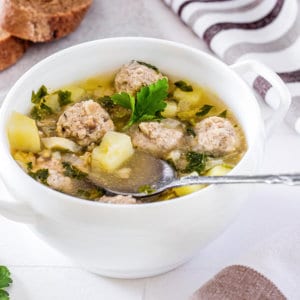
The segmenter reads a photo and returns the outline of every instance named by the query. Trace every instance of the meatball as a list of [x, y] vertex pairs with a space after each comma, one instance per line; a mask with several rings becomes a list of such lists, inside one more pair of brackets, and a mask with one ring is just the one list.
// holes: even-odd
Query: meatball
[[70, 193], [74, 192], [75, 185], [74, 184], [71, 178], [63, 175], [63, 174], [55, 170], [49, 169], [49, 175], [47, 179], [47, 184], [52, 188], [56, 190], [61, 191], [66, 193]]
[[182, 143], [183, 137], [183, 129], [181, 123], [175, 120], [170, 119], [166, 119], [160, 122], [143, 122], [138, 125], [139, 126], [134, 128], [129, 132], [132, 138], [132, 142], [135, 147], [143, 151], [151, 154], [157, 157], [163, 157], [172, 150], [179, 147]]
[[224, 118], [213, 116], [214, 117], [209, 117], [197, 123], [194, 128], [196, 135], [192, 142], [192, 149], [198, 152], [202, 152], [215, 157], [219, 157], [230, 153], [236, 150], [239, 145], [240, 141], [238, 136], [233, 126], [230, 121]]
[[77, 143], [82, 146], [87, 146], [93, 142], [97, 142], [103, 137], [105, 133], [109, 131], [114, 130], [114, 125], [108, 113], [97, 103], [92, 100], [89, 100], [77, 103], [70, 107], [65, 110], [63, 114], [59, 118], [57, 124], [57, 132], [60, 137], [64, 137], [73, 139]]
[[109, 203], [116, 204], [136, 204], [138, 203], [136, 199], [131, 196], [118, 195], [116, 196], [102, 196], [99, 200], [99, 202]]
[[66, 176], [63, 174], [64, 170], [60, 160], [57, 159], [52, 157], [46, 158], [40, 157], [37, 159], [37, 163], [35, 167], [36, 170], [41, 169], [48, 169], [49, 175], [46, 181], [49, 186], [50, 187], [56, 190], [61, 191], [67, 193], [72, 193], [76, 187], [75, 183], [74, 182], [71, 178]]
[[146, 86], [156, 82], [164, 76], [157, 71], [139, 63], [137, 61], [133, 61], [128, 64], [123, 65], [116, 75], [114, 83], [116, 91], [119, 92], [126, 92], [130, 94], [134, 94], [141, 89], [142, 86]]

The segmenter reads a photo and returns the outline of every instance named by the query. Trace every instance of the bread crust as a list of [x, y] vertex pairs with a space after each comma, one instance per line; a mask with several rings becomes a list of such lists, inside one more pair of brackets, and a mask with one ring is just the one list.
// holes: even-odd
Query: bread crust
[[25, 52], [27, 47], [28, 47], [28, 42], [19, 39], [11, 36], [11, 35], [7, 33], [3, 33], [1, 29], [0, 28], [1, 33], [0, 42], [0, 71], [1, 71], [9, 67], [14, 64], [22, 57]]
[[80, 0], [71, 2], [71, 6], [68, 9], [53, 11], [48, 12], [44, 9], [38, 10], [37, 7], [31, 6], [29, 1], [26, 6], [18, 4], [18, 1], [14, 0], [4, 0], [3, 7], [2, 17], [0, 21], [0, 26], [12, 35], [16, 37], [34, 42], [43, 42], [55, 40], [65, 36], [75, 30], [81, 22], [84, 16], [92, 3], [92, 0], [86, 0], [84, 1]]

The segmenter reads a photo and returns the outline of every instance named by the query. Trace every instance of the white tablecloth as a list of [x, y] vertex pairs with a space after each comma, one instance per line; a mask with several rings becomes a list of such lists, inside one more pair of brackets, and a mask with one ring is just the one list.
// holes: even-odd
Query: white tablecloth
[[[9, 291], [11, 299], [32, 300], [51, 300], [55, 299], [90, 300], [102, 299], [143, 300], [179, 300], [186, 299], [207, 280], [224, 267], [232, 263], [271, 235], [286, 227], [298, 222], [300, 214], [300, 187], [264, 186], [257, 187], [242, 210], [239, 216], [223, 235], [204, 249], [200, 251], [195, 258], [183, 266], [171, 272], [152, 278], [136, 280], [117, 280], [100, 277], [80, 269], [73, 265], [68, 259], [49, 247], [32, 234], [25, 225], [12, 222], [0, 216], [0, 264], [9, 266], [14, 281]], [[45, 44], [37, 45], [29, 49], [25, 56], [18, 64], [4, 72], [0, 73], [0, 97], [4, 95], [17, 78], [34, 63], [56, 51], [83, 41], [99, 38], [118, 36], [146, 36], [162, 38], [182, 42], [206, 51], [206, 46], [168, 10], [160, 0], [95, 0], [94, 4], [78, 30], [61, 41]], [[261, 169], [265, 172], [283, 172], [300, 171], [300, 161], [299, 156], [300, 138], [289, 128], [283, 123], [266, 143], [266, 157]]]

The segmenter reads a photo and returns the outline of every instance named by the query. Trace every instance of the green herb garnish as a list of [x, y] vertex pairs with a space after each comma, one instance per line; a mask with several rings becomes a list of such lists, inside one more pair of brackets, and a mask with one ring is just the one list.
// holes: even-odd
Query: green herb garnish
[[207, 158], [207, 156], [203, 153], [199, 153], [191, 151], [186, 154], [186, 158], [188, 163], [184, 171], [184, 172], [189, 173], [191, 173], [195, 171], [199, 174], [201, 174], [205, 169]]
[[227, 116], [227, 110], [225, 110], [221, 112], [218, 116], [219, 117], [226, 118]]
[[71, 99], [71, 92], [69, 91], [64, 91], [60, 90], [56, 93], [58, 93], [58, 101], [61, 107], [71, 103], [74, 102]]
[[31, 177], [40, 182], [46, 185], [47, 185], [47, 179], [49, 175], [49, 173], [48, 169], [40, 169], [35, 172], [29, 171], [28, 173]]
[[196, 113], [196, 116], [202, 116], [200, 117], [204, 116], [210, 112], [210, 111], [213, 107], [212, 105], [208, 105], [207, 104], [203, 105], [200, 109], [199, 112]]
[[33, 91], [32, 90], [31, 102], [35, 104], [39, 104], [43, 98], [47, 95], [48, 95], [48, 93], [47, 89], [43, 84], [36, 93]]
[[194, 131], [193, 127], [189, 126], [188, 127], [187, 125], [186, 130], [187, 135], [195, 137], [196, 135], [195, 131]]
[[193, 87], [190, 85], [188, 85], [185, 81], [179, 80], [181, 81], [178, 81], [174, 83], [176, 87], [177, 87], [181, 90], [186, 92], [190, 92], [193, 91]]
[[8, 292], [2, 289], [0, 289], [0, 300], [9, 300], [10, 298]]
[[159, 73], [159, 69], [157, 67], [145, 62], [141, 61], [135, 61], [141, 65], [143, 65], [151, 69], [152, 69], [158, 73]]
[[177, 171], [177, 167], [172, 159], [167, 159], [166, 162], [176, 171]]
[[138, 191], [139, 193], [150, 194], [154, 192], [155, 192], [155, 188], [154, 190], [150, 185], [142, 185], [144, 186], [140, 186], [138, 189]]
[[0, 300], [10, 300], [8, 292], [3, 289], [9, 287], [12, 282], [13, 282], [10, 276], [11, 274], [7, 267], [5, 266], [0, 266]]
[[98, 103], [106, 109], [110, 109], [114, 107], [114, 103], [110, 96], [105, 96], [101, 97], [95, 100], [98, 102]]
[[51, 108], [45, 104], [45, 100], [44, 97], [49, 94], [48, 93], [47, 89], [43, 84], [36, 93], [33, 90], [32, 93], [31, 102], [35, 104], [31, 110], [30, 115], [33, 119], [37, 120], [41, 120], [45, 118], [53, 113]]
[[80, 189], [77, 191], [77, 195], [82, 198], [89, 200], [93, 200], [102, 196], [103, 196], [104, 192], [101, 188], [96, 187], [92, 189]]
[[51, 108], [48, 106], [43, 102], [39, 103], [41, 104], [36, 104], [31, 110], [30, 115], [33, 119], [37, 120], [41, 120], [45, 118], [53, 113]]
[[63, 174], [68, 177], [80, 180], [86, 178], [88, 174], [84, 172], [83, 172], [71, 164], [72, 163], [66, 162], [62, 162], [62, 164], [65, 170]]
[[164, 78], [157, 81], [157, 82], [145, 87], [142, 87], [135, 97], [132, 96], [127, 93], [123, 92], [119, 94], [115, 94], [110, 97], [114, 103], [128, 109], [131, 109], [131, 116], [129, 121], [126, 126], [127, 128], [136, 123], [145, 121], [156, 120], [161, 119], [160, 112], [164, 110], [167, 105], [165, 101], [168, 94], [168, 79]]
[[32, 170], [33, 166], [33, 163], [31, 161], [27, 163], [27, 169], [28, 171]]

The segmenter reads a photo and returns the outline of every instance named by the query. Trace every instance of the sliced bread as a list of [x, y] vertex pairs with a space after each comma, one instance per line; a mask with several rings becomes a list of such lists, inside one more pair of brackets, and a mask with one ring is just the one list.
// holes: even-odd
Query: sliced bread
[[34, 42], [43, 42], [58, 39], [66, 35], [75, 30], [80, 23], [91, 4], [93, 0], [3, 0], [3, 9], [0, 21], [0, 26], [12, 35], [20, 38]]
[[28, 45], [28, 43], [27, 42], [12, 36], [8, 33], [2, 29], [0, 27], [0, 71], [1, 71], [7, 68], [15, 63], [24, 53]]

